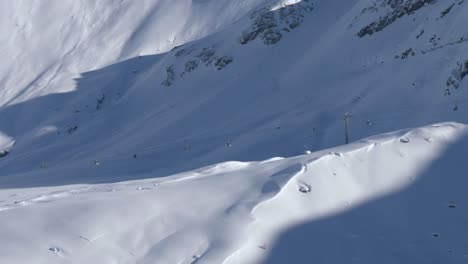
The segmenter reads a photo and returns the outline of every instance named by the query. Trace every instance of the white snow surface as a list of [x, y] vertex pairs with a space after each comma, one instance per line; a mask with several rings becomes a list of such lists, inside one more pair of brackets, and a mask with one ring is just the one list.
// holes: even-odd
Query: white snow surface
[[[282, 263], [466, 263], [468, 259], [467, 167], [468, 75], [468, 0], [147, 0], [79, 0], [18, 1], [0, 0], [0, 209], [0, 263]], [[352, 144], [344, 145], [344, 116], [350, 113], [349, 134]]]
[[291, 158], [270, 160], [266, 162], [227, 162], [164, 178], [94, 185], [78, 185], [0, 190], [0, 263], [253, 263], [301, 263], [305, 259], [315, 260], [321, 263], [408, 263], [441, 262], [462, 263], [468, 259], [468, 239], [466, 235], [468, 220], [466, 186], [468, 179], [462, 172], [468, 170], [465, 158], [461, 154], [466, 153], [468, 126], [452, 123], [445, 123], [417, 129], [397, 132], [370, 138], [348, 145]]
[[[0, 184], [16, 185], [9, 178], [36, 178], [35, 170], [42, 164], [54, 172], [47, 173], [54, 184], [110, 181], [108, 177], [97, 177], [86, 168], [98, 159], [106, 170], [112, 163], [111, 175], [122, 180], [134, 179], [136, 174], [152, 172], [156, 176], [165, 176], [229, 160], [263, 160], [276, 156], [288, 157], [344, 144], [343, 119], [345, 111], [351, 114], [350, 139], [355, 140], [382, 133], [448, 121], [468, 123], [467, 75], [462, 74], [462, 64], [468, 60], [467, 2], [438, 0], [396, 20], [382, 30], [363, 37], [358, 36], [359, 31], [392, 12], [387, 0], [332, 0], [322, 1], [228, 0], [194, 1], [190, 0], [92, 1], [0, 1], [0, 57], [0, 132], [16, 141], [9, 158], [0, 162]], [[135, 153], [139, 157], [132, 167], [126, 164]], [[441, 12], [452, 5], [450, 12], [442, 17]], [[413, 3], [424, 0], [392, 1]], [[71, 176], [68, 172], [71, 167], [77, 173]], [[42, 185], [50, 184], [41, 178]]]

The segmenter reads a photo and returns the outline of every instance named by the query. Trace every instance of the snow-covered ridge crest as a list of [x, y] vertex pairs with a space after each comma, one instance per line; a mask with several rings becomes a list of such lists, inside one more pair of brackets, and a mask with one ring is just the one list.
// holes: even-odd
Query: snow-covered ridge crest
[[[402, 192], [421, 181], [432, 172], [426, 170], [459, 141], [467, 142], [468, 126], [454, 123], [444, 123], [422, 128], [399, 131], [371, 137], [362, 141], [346, 146], [311, 154], [309, 160], [304, 160], [300, 169], [295, 173], [291, 173], [288, 181], [274, 197], [258, 205], [253, 209], [252, 214], [255, 220], [248, 228], [248, 242], [223, 263], [227, 264], [240, 263], [281, 263], [290, 258], [297, 260], [302, 258], [294, 255], [298, 250], [286, 250], [287, 255], [280, 255], [284, 259], [269, 258], [270, 254], [274, 255], [275, 241], [279, 240], [285, 231], [305, 223], [319, 221], [323, 219], [338, 217], [366, 204]], [[292, 241], [295, 245], [280, 245], [289, 248], [302, 244], [301, 240], [308, 241], [306, 236], [311, 235], [306, 233]], [[451, 208], [453, 202], [446, 201]], [[454, 158], [450, 156], [444, 158], [449, 159]], [[442, 178], [446, 175], [437, 175]], [[458, 171], [457, 167], [452, 171]], [[452, 190], [443, 189], [448, 192]], [[308, 254], [304, 252], [301, 256]]]
[[[341, 217], [387, 197], [398, 197], [400, 192], [416, 188], [415, 198], [408, 199], [406, 203], [383, 202], [384, 209], [388, 207], [409, 219], [422, 216], [427, 223], [436, 223], [426, 216], [429, 211], [411, 211], [424, 202], [429, 210], [438, 210], [464, 204], [466, 196], [459, 196], [463, 191], [463, 184], [458, 184], [459, 188], [449, 189], [439, 184], [437, 194], [417, 191], [421, 182], [433, 179], [459, 179], [461, 183], [467, 180], [455, 175], [454, 171], [467, 166], [451, 167], [459, 161], [452, 148], [466, 146], [467, 126], [454, 123], [445, 123], [412, 130], [401, 131], [371, 138], [345, 146], [321, 151], [307, 155], [264, 162], [228, 162], [164, 178], [95, 185], [86, 185], [0, 190], [0, 243], [21, 246], [0, 248], [0, 261], [8, 263], [60, 263], [64, 261], [78, 263], [99, 263], [110, 261], [121, 263], [184, 263], [202, 262], [207, 263], [285, 263], [283, 257], [295, 259], [295, 250], [290, 248], [288, 254], [277, 256], [284, 248], [273, 249], [281, 241], [284, 232], [308, 222], [316, 223]], [[420, 232], [409, 235], [423, 244], [433, 239], [429, 231], [418, 225], [412, 227]], [[435, 226], [433, 232], [441, 233], [452, 243], [462, 243], [459, 235], [451, 235], [440, 226]], [[439, 162], [448, 175], [433, 175], [426, 169]], [[389, 231], [383, 228], [381, 236], [403, 235], [407, 228], [400, 227]], [[376, 247], [380, 258], [391, 258], [385, 247]], [[458, 227], [463, 219], [448, 216], [447, 221]], [[415, 257], [427, 255], [440, 258], [439, 253], [418, 251]], [[361, 252], [360, 257], [373, 259], [373, 251]], [[352, 238], [367, 235], [359, 230], [351, 231]], [[349, 257], [353, 252], [344, 250], [341, 255]], [[300, 248], [300, 240], [288, 245]], [[434, 202], [426, 196], [443, 198]], [[35, 225], [27, 225], [29, 219], [35, 219]], [[314, 255], [327, 254], [323, 251], [314, 251]], [[365, 240], [354, 245], [365, 246]], [[311, 234], [306, 232], [304, 236], [310, 239]], [[342, 225], [349, 224], [343, 219]], [[375, 221], [383, 221], [376, 216]]]
[[301, 0], [280, 0], [276, 3], [271, 5], [270, 7], [270, 11], [274, 11], [278, 9], [287, 7], [288, 6], [296, 4], [302, 2], [302, 1], [307, 2], [312, 1], [310, 0], [305, 0], [307, 1]]

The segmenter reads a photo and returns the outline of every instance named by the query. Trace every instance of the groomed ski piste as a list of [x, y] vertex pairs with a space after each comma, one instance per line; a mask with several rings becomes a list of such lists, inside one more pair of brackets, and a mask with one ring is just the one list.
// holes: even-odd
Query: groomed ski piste
[[[235, 0], [10, 1], [0, 1], [0, 210], [0, 264], [109, 263], [215, 264], [358, 263], [365, 264], [464, 263], [468, 262], [468, 136], [468, 29], [468, 2], [464, 0]], [[349, 113], [348, 133], [351, 144], [345, 144], [344, 113]]]

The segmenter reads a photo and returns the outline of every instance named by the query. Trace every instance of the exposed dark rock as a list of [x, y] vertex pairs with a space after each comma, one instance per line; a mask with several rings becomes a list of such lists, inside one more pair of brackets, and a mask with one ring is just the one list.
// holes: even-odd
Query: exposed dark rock
[[[456, 70], [452, 71], [452, 75], [449, 76], [446, 82], [445, 96], [446, 95], [451, 95], [452, 90], [456, 90], [460, 88], [461, 83], [463, 80], [468, 74], [468, 60], [467, 60], [463, 62], [462, 63], [458, 62], [459, 67], [458, 71]], [[455, 108], [454, 111], [458, 110], [458, 107]]]
[[402, 137], [402, 139], [401, 137], [399, 141], [402, 143], [406, 143], [405, 144], [410, 142], [409, 138], [405, 137]]
[[9, 151], [5, 150], [1, 150], [0, 153], [0, 158], [2, 158], [6, 157], [9, 153]]
[[424, 30], [420, 30], [422, 31], [415, 37], [418, 39], [423, 35], [425, 31]]
[[200, 60], [208, 66], [209, 65], [216, 59], [216, 51], [212, 48], [204, 48], [201, 53], [196, 56], [199, 58], [200, 58]]
[[218, 70], [220, 70], [222, 69], [232, 62], [233, 62], [233, 58], [232, 57], [224, 56], [225, 57], [218, 58], [216, 61], [215, 65]]
[[274, 45], [282, 39], [281, 31], [287, 32], [300, 26], [304, 20], [305, 14], [313, 10], [313, 4], [308, 0], [292, 5], [288, 5], [272, 11], [270, 8], [262, 8], [252, 13], [250, 17], [253, 22], [252, 26], [241, 34], [240, 43], [244, 45], [258, 38], [262, 40], [265, 45]]
[[304, 193], [310, 193], [312, 188], [310, 187], [312, 186], [306, 183], [302, 183], [299, 187], [298, 190], [299, 192]]
[[446, 88], [445, 91], [444, 95], [446, 96], [450, 96], [451, 94], [451, 92], [449, 88]]
[[465, 37], [460, 37], [459, 39], [454, 41], [450, 41], [444, 44], [440, 45], [438, 45], [438, 41], [442, 39], [438, 38], [435, 34], [431, 39], [430, 41], [433, 47], [429, 49], [425, 50], [422, 50], [421, 53], [424, 54], [435, 51], [436, 50], [442, 49], [447, 47], [456, 45], [463, 44], [466, 42], [468, 42], [468, 39], [463, 38]]
[[415, 56], [415, 53], [412, 48], [410, 48], [408, 49], [402, 53], [400, 57], [401, 59], [405, 59], [409, 57], [407, 56]]
[[181, 46], [174, 48], [173, 51], [177, 50], [176, 54], [175, 52], [175, 57], [179, 57], [186, 56], [193, 52], [194, 48], [192, 47], [182, 48], [180, 49]]
[[460, 88], [459, 87], [459, 82], [454, 78], [452, 77], [454, 76], [450, 76], [447, 80], [446, 82], [446, 86], [448, 87], [452, 87], [456, 89]]
[[269, 31], [265, 32], [264, 37], [263, 35], [264, 44], [269, 45], [273, 45], [280, 41], [282, 37], [282, 35], [279, 31], [273, 30], [267, 30]]
[[194, 70], [198, 67], [199, 62], [196, 60], [191, 60], [185, 63], [185, 70], [186, 72], [190, 72]]
[[70, 127], [67, 131], [68, 134], [72, 134], [78, 130], [78, 126], [72, 126], [74, 127]]
[[435, 33], [430, 39], [429, 41], [432, 45], [434, 47], [438, 45], [438, 41], [442, 40], [440, 39], [442, 38], [438, 37]]
[[383, 2], [383, 6], [389, 6], [393, 9], [390, 13], [376, 21], [366, 26], [359, 31], [357, 35], [362, 38], [367, 35], [371, 35], [377, 32], [381, 31], [396, 21], [403, 16], [412, 14], [417, 11], [423, 7], [427, 4], [433, 4], [439, 0], [387, 0]]
[[100, 96], [97, 100], [96, 106], [96, 110], [100, 110], [101, 109], [103, 104], [105, 100], [105, 96], [104, 94]]
[[172, 65], [166, 68], [166, 70], [167, 78], [161, 84], [168, 87], [172, 85], [174, 83], [175, 79], [175, 73], [173, 67], [173, 65]]
[[440, 17], [442, 18], [446, 16], [451, 10], [455, 5], [454, 3], [452, 4], [446, 9], [441, 12], [441, 16]]
[[466, 60], [466, 61], [462, 63], [460, 71], [460, 76], [462, 80], [468, 75], [468, 60]]

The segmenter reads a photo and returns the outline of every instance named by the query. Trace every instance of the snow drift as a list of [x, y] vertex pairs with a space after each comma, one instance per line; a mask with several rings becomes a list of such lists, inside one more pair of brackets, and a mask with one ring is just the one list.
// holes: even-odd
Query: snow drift
[[463, 155], [467, 147], [467, 126], [449, 123], [374, 137], [345, 146], [291, 158], [269, 160], [262, 162], [227, 162], [164, 178], [96, 185], [82, 185], [0, 190], [0, 259], [2, 263], [149, 263], [287, 263], [299, 263], [305, 259], [328, 263], [339, 263], [343, 261], [358, 261], [364, 263], [407, 263], [450, 260], [454, 263], [463, 263], [468, 253], [466, 236], [468, 215], [464, 209], [468, 201], [465, 190], [467, 179], [463, 173], [467, 168]]

